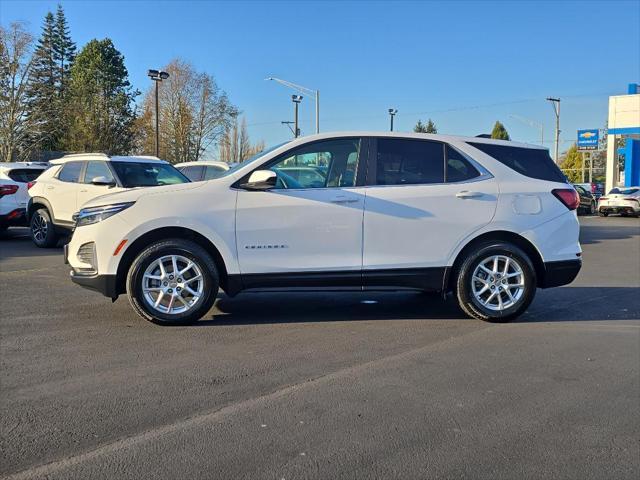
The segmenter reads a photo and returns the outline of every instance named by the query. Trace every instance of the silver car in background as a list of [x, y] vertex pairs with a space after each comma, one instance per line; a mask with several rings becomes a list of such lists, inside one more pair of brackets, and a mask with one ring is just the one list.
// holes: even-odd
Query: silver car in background
[[640, 216], [640, 187], [635, 186], [633, 187], [615, 187], [605, 196], [600, 197], [598, 204], [598, 214], [605, 217], [611, 214], [618, 213], [624, 216]]

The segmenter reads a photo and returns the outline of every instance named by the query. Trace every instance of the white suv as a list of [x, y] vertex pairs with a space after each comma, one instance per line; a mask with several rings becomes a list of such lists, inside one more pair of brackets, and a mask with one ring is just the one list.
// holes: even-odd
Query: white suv
[[17, 162], [15, 163], [0, 163], [0, 232], [11, 226], [22, 226], [26, 225], [26, 210], [29, 197], [27, 192], [33, 182], [47, 167], [47, 163], [31, 162]]
[[[549, 156], [547, 149], [506, 141], [438, 135], [354, 132], [311, 136], [280, 145], [227, 171], [223, 176], [210, 181], [124, 192], [96, 199], [85, 206], [79, 214], [72, 240], [64, 251], [73, 281], [114, 299], [127, 291], [132, 307], [145, 319], [162, 324], [188, 323], [203, 317], [214, 303], [219, 287], [231, 296], [248, 289], [414, 289], [456, 293], [461, 308], [470, 315], [486, 321], [509, 321], [525, 311], [537, 289], [571, 283], [582, 266], [577, 215], [578, 197]], [[297, 175], [299, 168], [315, 170], [324, 181], [313, 175]]]
[[52, 167], [40, 176], [29, 190], [30, 197], [27, 212], [31, 230], [31, 236], [35, 244], [40, 247], [48, 247], [55, 246], [59, 235], [69, 234], [73, 229], [75, 224], [74, 215], [85, 203], [97, 197], [137, 187], [155, 186], [189, 182], [188, 179], [168, 163], [153, 157], [129, 156], [116, 156], [112, 157], [99, 153], [67, 155], [51, 162]]

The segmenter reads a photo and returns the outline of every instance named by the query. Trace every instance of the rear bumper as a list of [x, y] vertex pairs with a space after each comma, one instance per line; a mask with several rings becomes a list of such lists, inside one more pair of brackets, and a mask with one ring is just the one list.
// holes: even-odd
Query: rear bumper
[[582, 259], [576, 259], [574, 260], [556, 261], [544, 263], [545, 269], [544, 277], [539, 284], [539, 288], [547, 288], [561, 286], [571, 283], [577, 276], [582, 266]]
[[0, 215], [0, 226], [4, 227], [7, 226], [27, 226], [26, 209], [20, 208], [12, 211], [6, 214]]
[[101, 293], [105, 296], [114, 299], [118, 298], [117, 288], [116, 275], [81, 275], [72, 270], [70, 274], [72, 281], [84, 288]]

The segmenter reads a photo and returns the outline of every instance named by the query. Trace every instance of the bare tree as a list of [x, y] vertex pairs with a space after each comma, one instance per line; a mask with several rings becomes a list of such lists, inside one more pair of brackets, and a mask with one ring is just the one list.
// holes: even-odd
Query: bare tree
[[[197, 72], [189, 62], [181, 59], [175, 59], [162, 69], [169, 73], [169, 78], [160, 84], [160, 153], [163, 158], [172, 162], [197, 161], [215, 144], [230, 126], [239, 111], [230, 102], [225, 92], [219, 89], [214, 78], [210, 74]], [[146, 94], [143, 104], [143, 111], [140, 117], [138, 128], [140, 136], [138, 143], [141, 150], [146, 153], [152, 153], [155, 117], [154, 90], [152, 87]]]
[[14, 22], [8, 28], [0, 27], [0, 161], [17, 161], [28, 160], [38, 145], [29, 138], [32, 130], [31, 120], [27, 114], [28, 102], [27, 86], [30, 76], [33, 60], [32, 53], [33, 37], [25, 30], [23, 22]]
[[219, 148], [219, 160], [229, 163], [240, 162], [265, 149], [264, 141], [260, 141], [253, 145], [251, 144], [247, 130], [246, 119], [243, 119], [239, 128], [236, 120], [225, 132], [220, 141]]

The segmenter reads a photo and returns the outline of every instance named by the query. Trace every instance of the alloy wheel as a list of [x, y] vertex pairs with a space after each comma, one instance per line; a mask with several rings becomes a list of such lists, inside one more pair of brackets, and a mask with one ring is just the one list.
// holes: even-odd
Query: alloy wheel
[[519, 263], [514, 258], [504, 255], [493, 255], [482, 260], [476, 267], [471, 278], [472, 293], [479, 304], [488, 309], [495, 311], [503, 311], [516, 305], [523, 296], [525, 289], [525, 280], [523, 270]]
[[146, 269], [143, 275], [142, 284], [143, 297], [152, 309], [165, 314], [178, 314], [190, 311], [204, 294], [204, 280], [202, 271], [198, 265], [190, 259], [180, 255], [165, 255], [153, 261]]
[[34, 239], [39, 242], [43, 242], [46, 239], [48, 227], [48, 224], [45, 218], [43, 218], [41, 214], [36, 214], [33, 220], [32, 227], [32, 231]]

